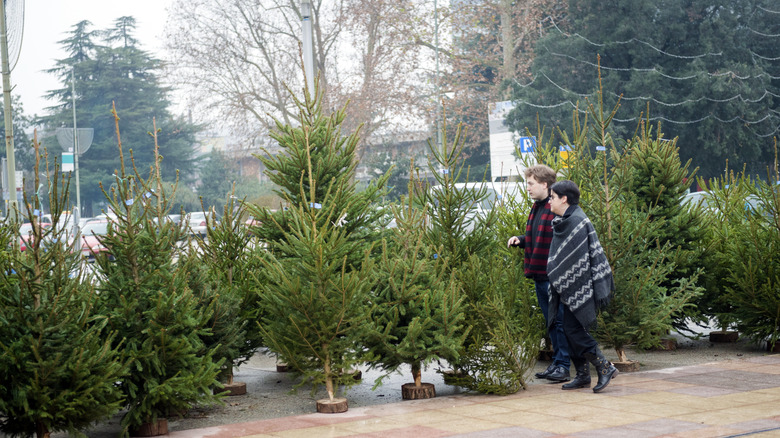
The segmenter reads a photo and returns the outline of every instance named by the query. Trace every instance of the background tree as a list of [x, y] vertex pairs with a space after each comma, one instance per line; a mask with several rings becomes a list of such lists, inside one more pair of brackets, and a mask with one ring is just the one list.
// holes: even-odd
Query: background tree
[[[452, 2], [442, 15], [446, 17], [446, 25], [451, 26], [453, 38], [448, 43], [445, 38], [440, 51], [446, 73], [440, 77], [441, 90], [447, 94], [446, 103], [449, 126], [456, 126], [459, 122], [469, 127], [466, 139], [465, 153], [472, 158], [472, 164], [489, 162], [489, 142], [488, 113], [491, 103], [510, 100], [508, 84], [528, 82], [530, 64], [535, 57], [534, 44], [539, 36], [539, 22], [549, 16], [558, 17], [564, 12], [567, 2], [562, 0], [489, 0], [476, 2]], [[434, 50], [433, 41], [420, 41]], [[474, 175], [479, 177], [481, 172]]]
[[[179, 12], [171, 18], [166, 39], [172, 57], [170, 65], [178, 84], [192, 96], [192, 107], [212, 120], [228, 122], [233, 132], [240, 133], [247, 139], [266, 135], [276, 127], [275, 118], [288, 125], [295, 124], [298, 111], [286, 88], [299, 89], [303, 86], [300, 50], [301, 20], [300, 2], [243, 0], [237, 1], [177, 0], [172, 7]], [[365, 139], [379, 129], [395, 129], [425, 116], [425, 101], [418, 97], [426, 92], [423, 80], [415, 75], [419, 68], [419, 47], [410, 43], [416, 26], [424, 26], [426, 22], [419, 20], [418, 5], [412, 1], [388, 2], [381, 0], [343, 0], [333, 1], [313, 0], [311, 16], [315, 73], [319, 77], [324, 109], [340, 108], [349, 100], [345, 129], [352, 130], [363, 124]]]
[[75, 75], [76, 113], [78, 128], [94, 128], [94, 138], [91, 149], [79, 161], [81, 190], [86, 215], [93, 214], [92, 203], [104, 203], [99, 183], [110, 186], [113, 174], [119, 163], [115, 150], [116, 138], [111, 110], [113, 102], [122, 113], [126, 147], [133, 150], [137, 164], [144, 167], [154, 164], [154, 140], [148, 134], [154, 118], [160, 131], [158, 135], [159, 153], [165, 157], [161, 169], [163, 180], [176, 181], [176, 169], [188, 170], [180, 175], [185, 183], [193, 176], [194, 161], [193, 150], [197, 128], [182, 119], [173, 117], [169, 111], [168, 89], [161, 85], [159, 75], [163, 66], [160, 61], [141, 49], [134, 37], [135, 21], [132, 17], [119, 17], [113, 27], [103, 31], [91, 31], [91, 22], [83, 21], [74, 25], [69, 37], [60, 42], [68, 54], [68, 58], [58, 60], [56, 66], [47, 71], [61, 78], [62, 88], [50, 91], [47, 98], [58, 103], [48, 108], [49, 114], [40, 120], [46, 126], [50, 136], [44, 139], [44, 143], [53, 153], [62, 150], [53, 135], [57, 126], [73, 127], [71, 72]]
[[200, 176], [201, 182], [197, 189], [197, 193], [201, 199], [204, 207], [208, 208], [216, 206], [224, 206], [228, 200], [236, 180], [240, 178], [231, 161], [227, 158], [225, 154], [217, 150], [212, 150], [201, 165]]
[[[622, 96], [621, 105], [628, 116], [614, 119], [610, 129], [621, 138], [630, 137], [647, 103], [651, 104], [651, 114], [646, 116], [653, 123], [662, 122], [664, 132], [672, 138], [677, 137], [682, 160], [692, 159], [705, 179], [720, 174], [726, 162], [746, 163], [750, 172], [762, 171], [771, 161], [771, 136], [776, 134], [780, 119], [778, 112], [780, 89], [776, 79], [780, 74], [779, 52], [780, 22], [773, 2], [765, 0], [720, 0], [716, 1], [656, 0], [650, 2], [571, 0], [565, 17], [544, 21], [544, 35], [536, 44], [531, 81], [515, 83], [512, 98], [519, 104], [507, 119], [516, 133], [536, 125], [537, 112], [546, 126], [571, 126], [571, 112], [584, 97], [596, 98], [597, 58], [600, 54], [605, 103], [612, 105]], [[583, 115], [586, 109], [580, 104], [578, 111]]]

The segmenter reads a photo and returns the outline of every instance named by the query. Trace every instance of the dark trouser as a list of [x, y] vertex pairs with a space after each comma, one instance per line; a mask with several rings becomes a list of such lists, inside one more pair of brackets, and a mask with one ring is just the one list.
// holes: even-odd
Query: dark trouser
[[567, 306], [564, 305], [563, 318], [563, 323], [564, 331], [570, 350], [571, 359], [575, 366], [581, 365], [586, 362], [586, 355], [591, 355], [595, 356], [599, 351], [597, 342], [581, 324]]
[[549, 281], [535, 281], [536, 292], [539, 304], [548, 327], [549, 327], [548, 334], [552, 343], [553, 353], [553, 365], [563, 367], [568, 371], [570, 367], [570, 354], [569, 345], [564, 330], [564, 305], [560, 303], [554, 324], [549, 324], [550, 318], [548, 307], [549, 307]]

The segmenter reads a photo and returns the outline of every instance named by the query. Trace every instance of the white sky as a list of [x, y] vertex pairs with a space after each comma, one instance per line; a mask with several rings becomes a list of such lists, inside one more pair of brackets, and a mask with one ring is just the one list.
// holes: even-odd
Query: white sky
[[25, 0], [25, 20], [23, 40], [18, 62], [11, 74], [12, 93], [21, 97], [25, 115], [44, 115], [44, 108], [55, 103], [42, 98], [47, 91], [61, 86], [54, 75], [44, 73], [43, 70], [53, 67], [56, 59], [64, 59], [67, 55], [57, 42], [66, 38], [73, 25], [85, 19], [91, 21], [95, 30], [111, 27], [115, 19], [126, 15], [135, 17], [137, 26], [136, 35], [140, 42], [141, 48], [154, 54], [157, 58], [162, 58], [162, 36], [171, 0]]

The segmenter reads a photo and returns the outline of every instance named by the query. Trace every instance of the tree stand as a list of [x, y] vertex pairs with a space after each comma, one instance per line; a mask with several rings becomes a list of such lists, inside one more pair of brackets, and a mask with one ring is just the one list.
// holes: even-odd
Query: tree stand
[[640, 365], [639, 361], [633, 360], [628, 360], [624, 349], [616, 349], [618, 357], [618, 361], [612, 362], [619, 372], [636, 372], [640, 370]]
[[407, 400], [411, 400], [435, 398], [435, 386], [430, 383], [421, 383], [421, 367], [419, 362], [412, 363], [412, 374], [414, 378], [414, 383], [407, 383], [402, 385], [402, 399]]
[[165, 435], [168, 433], [168, 424], [167, 419], [163, 418], [158, 420], [155, 422], [143, 423], [135, 429], [131, 429], [130, 435], [136, 437], [147, 437]]
[[218, 388], [214, 388], [213, 392], [216, 394], [227, 392], [226, 396], [232, 396], [245, 395], [247, 391], [246, 390], [246, 382], [234, 382], [233, 377], [234, 377], [232, 367], [229, 371], [228, 378], [226, 383], [222, 383], [223, 387], [222, 389]]
[[276, 371], [282, 373], [288, 372], [288, 366], [286, 363], [278, 362], [276, 364]]
[[735, 343], [739, 338], [739, 333], [736, 331], [721, 330], [719, 331], [714, 331], [709, 333], [709, 341], [713, 343]]
[[342, 413], [348, 411], [348, 402], [346, 398], [334, 398], [333, 400], [325, 398], [327, 399], [323, 399], [317, 400], [316, 405], [317, 412], [322, 413]]

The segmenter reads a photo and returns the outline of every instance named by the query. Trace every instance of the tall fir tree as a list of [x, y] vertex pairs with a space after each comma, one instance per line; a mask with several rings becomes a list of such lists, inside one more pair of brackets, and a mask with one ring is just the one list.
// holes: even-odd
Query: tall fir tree
[[505, 270], [508, 256], [502, 236], [497, 236], [494, 229], [498, 222], [498, 210], [494, 208], [483, 211], [480, 207], [488, 201], [486, 187], [469, 188], [456, 185], [468, 172], [462, 153], [464, 145], [463, 128], [458, 126], [453, 139], [449, 140], [445, 126], [443, 132], [441, 149], [429, 145], [432, 157], [428, 167], [440, 170], [434, 175], [437, 185], [430, 187], [420, 184], [415, 187], [417, 199], [429, 208], [430, 224], [425, 230], [425, 244], [440, 248], [439, 256], [446, 262], [440, 265], [453, 273], [465, 297], [466, 313], [465, 325], [471, 329], [457, 360], [452, 364], [456, 369], [455, 377], [449, 382], [485, 393], [513, 393], [525, 387], [527, 371], [533, 366], [542, 336], [541, 316], [533, 310], [536, 305], [536, 300], [532, 291], [518, 286], [522, 284], [522, 266]]
[[110, 329], [117, 331], [117, 339], [121, 339], [130, 371], [120, 382], [127, 410], [122, 420], [122, 436], [142, 425], [182, 413], [195, 404], [208, 404], [218, 401], [212, 393], [223, 363], [213, 361], [214, 350], [206, 348], [201, 338], [210, 334], [207, 324], [211, 316], [209, 308], [203, 307], [188, 285], [190, 273], [188, 263], [177, 263], [177, 242], [186, 238], [185, 224], [176, 224], [164, 219], [169, 207], [169, 198], [159, 188], [161, 184], [157, 167], [152, 164], [146, 177], [140, 171], [145, 168], [135, 164], [132, 152], [126, 164], [119, 128], [119, 118], [115, 113], [115, 124], [119, 161], [114, 183], [104, 191], [114, 218], [109, 222], [109, 233], [99, 239], [108, 252], [96, 256], [95, 262], [102, 280], [98, 289], [101, 312], [108, 317]]
[[139, 166], [145, 167], [154, 164], [152, 139], [148, 134], [154, 117], [160, 130], [158, 137], [159, 152], [166, 158], [161, 165], [162, 179], [172, 182], [177, 180], [176, 169], [185, 170], [182, 174], [184, 182], [191, 182], [195, 164], [194, 155], [195, 134], [199, 128], [170, 113], [169, 90], [161, 84], [159, 76], [162, 66], [162, 62], [141, 49], [134, 35], [136, 26], [134, 18], [125, 16], [117, 19], [112, 27], [103, 31], [92, 30], [90, 21], [77, 22], [68, 38], [59, 42], [68, 54], [68, 58], [58, 60], [56, 66], [46, 72], [56, 75], [61, 83], [61, 88], [50, 91], [46, 97], [57, 103], [47, 109], [50, 113], [40, 120], [49, 130], [50, 136], [43, 140], [49, 150], [57, 152], [61, 149], [54, 136], [56, 127], [73, 127], [73, 92], [75, 91], [76, 118], [78, 128], [94, 128], [93, 145], [79, 160], [81, 193], [86, 214], [98, 215], [91, 208], [92, 203], [104, 203], [99, 183], [109, 186], [113, 181], [112, 171], [120, 165], [115, 150], [116, 138], [111, 110], [113, 102], [123, 116], [125, 148], [136, 150], [135, 158]]
[[[0, 246], [7, 248], [11, 239], [27, 239], [26, 251], [3, 251], [0, 262], [0, 340], [0, 431], [11, 436], [35, 436], [45, 438], [58, 431], [65, 431], [78, 436], [88, 425], [111, 416], [121, 409], [123, 396], [115, 384], [127, 371], [121, 353], [122, 341], [108, 326], [106, 317], [97, 312], [95, 289], [88, 279], [80, 254], [70, 250], [71, 230], [65, 226], [41, 227], [39, 213], [43, 207], [37, 197], [25, 197], [25, 213], [32, 221], [32, 233], [23, 236], [9, 224], [3, 224], [0, 234]], [[55, 223], [59, 223], [67, 203], [68, 180], [62, 180], [58, 167], [47, 169], [51, 172], [49, 208]], [[34, 172], [44, 171], [36, 160]]]
[[367, 330], [372, 272], [371, 260], [366, 254], [371, 248], [374, 221], [380, 214], [374, 204], [381, 193], [384, 177], [361, 192], [356, 191], [355, 171], [358, 130], [343, 137], [340, 128], [345, 116], [345, 107], [329, 115], [323, 114], [322, 95], [316, 89], [314, 95], [305, 90], [303, 100], [295, 99], [301, 125], [294, 127], [277, 122], [277, 129], [272, 135], [283, 149], [276, 157], [260, 157], [269, 169], [269, 178], [281, 187], [278, 193], [290, 207], [274, 213], [258, 206], [249, 206], [250, 213], [262, 224], [252, 229], [263, 243], [268, 245], [268, 252], [260, 255], [268, 276], [261, 293], [263, 319], [261, 325], [262, 334], [269, 348], [305, 378], [301, 383], [324, 384], [329, 398], [318, 402], [318, 409], [346, 409], [346, 400], [336, 400], [338, 384], [351, 385], [355, 382], [348, 370], [365, 359], [365, 351], [361, 344]]

